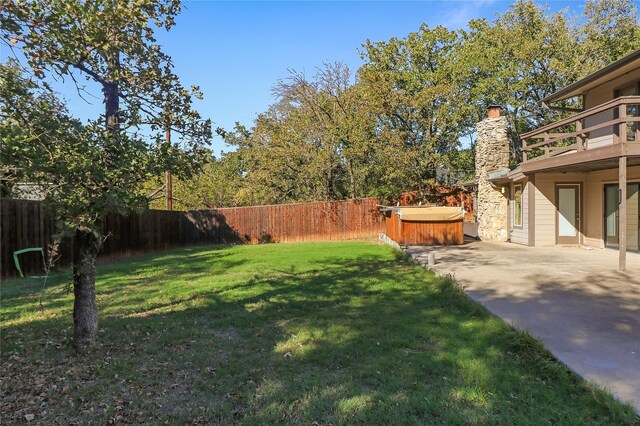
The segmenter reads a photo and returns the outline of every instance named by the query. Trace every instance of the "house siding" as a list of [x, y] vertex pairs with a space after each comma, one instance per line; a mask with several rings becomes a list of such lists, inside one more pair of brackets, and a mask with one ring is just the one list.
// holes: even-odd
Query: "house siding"
[[[584, 99], [584, 105], [585, 109], [592, 108], [614, 99], [614, 93], [616, 89], [627, 86], [632, 83], [640, 81], [640, 68], [594, 88], [585, 94]], [[611, 126], [593, 131], [589, 133], [588, 144], [589, 149], [610, 145], [613, 143], [613, 128]], [[588, 118], [584, 120], [584, 128], [588, 127], [611, 120], [615, 117], [612, 109]]]
[[[618, 184], [618, 169], [606, 169], [608, 170], [596, 171], [587, 173], [586, 177], [584, 211], [583, 215], [585, 218], [584, 229], [585, 239], [584, 244], [595, 248], [604, 248], [604, 243], [603, 238], [604, 232], [603, 228], [604, 216], [604, 184]], [[627, 168], [627, 178], [628, 182], [636, 182], [640, 181], [640, 166], [635, 166]], [[637, 206], [629, 206], [628, 217], [638, 217]], [[637, 221], [630, 221], [632, 227], [638, 227]]]
[[[533, 222], [536, 246], [551, 246], [556, 245], [556, 183], [582, 183], [581, 204], [582, 213], [581, 234], [582, 245], [598, 248], [604, 248], [603, 234], [604, 198], [604, 184], [618, 184], [618, 168], [584, 173], [537, 173], [535, 181], [535, 217]], [[628, 182], [640, 182], [640, 166], [634, 166], [627, 169]], [[628, 217], [638, 217], [637, 206], [633, 204], [628, 211]], [[524, 244], [518, 232], [512, 232], [512, 241]], [[634, 229], [638, 227], [637, 221], [630, 220], [629, 226]], [[527, 226], [531, 223], [527, 217], [525, 224]], [[523, 205], [525, 201], [526, 197], [523, 197]]]
[[584, 185], [585, 175], [582, 173], [541, 173], [536, 174], [535, 225], [535, 246], [556, 246], [556, 184], [561, 183], [578, 183], [582, 184], [582, 193], [584, 195]]

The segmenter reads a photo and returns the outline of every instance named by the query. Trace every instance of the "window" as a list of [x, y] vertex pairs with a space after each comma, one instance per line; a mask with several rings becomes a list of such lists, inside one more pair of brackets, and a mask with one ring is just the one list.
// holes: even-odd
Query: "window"
[[522, 216], [522, 184], [514, 185], [514, 226], [522, 226], [523, 219]]

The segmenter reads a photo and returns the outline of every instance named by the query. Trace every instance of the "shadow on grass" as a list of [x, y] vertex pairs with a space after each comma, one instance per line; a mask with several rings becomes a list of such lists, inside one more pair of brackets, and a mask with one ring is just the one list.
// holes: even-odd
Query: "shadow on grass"
[[[176, 285], [182, 282], [189, 282], [216, 274], [222, 274], [246, 262], [241, 259], [229, 260], [228, 246], [187, 247], [185, 248], [136, 257], [126, 261], [119, 261], [99, 266], [97, 297], [100, 306], [102, 301], [120, 310], [127, 305], [134, 311], [138, 306], [143, 310], [148, 310], [149, 306], [139, 305], [154, 296], [165, 292], [160, 284]], [[47, 281], [32, 278], [8, 280], [3, 282], [1, 293], [2, 299], [2, 322], [15, 320], [21, 316], [25, 310], [34, 313], [41, 311], [54, 310], [71, 307], [69, 301], [72, 296], [72, 275], [70, 271], [54, 272]], [[141, 286], [145, 286], [145, 292], [129, 298], [129, 290], [134, 289], [138, 290]], [[31, 316], [31, 325], [38, 321], [38, 316]], [[45, 290], [50, 293], [43, 297], [39, 294]], [[109, 307], [102, 314], [109, 313]]]
[[[322, 256], [301, 265], [294, 259], [253, 271], [251, 253], [231, 255], [232, 249], [185, 253], [114, 266], [105, 272], [101, 292], [111, 292], [120, 309], [103, 318], [99, 346], [88, 358], [71, 358], [68, 347], [50, 341], [68, 341], [69, 317], [44, 319], [41, 325], [55, 335], [37, 336], [30, 322], [6, 328], [3, 339], [22, 341], [2, 365], [3, 389], [11, 397], [3, 401], [1, 415], [19, 419], [34, 405], [45, 403], [49, 412], [44, 415], [71, 421], [112, 418], [131, 422], [168, 420], [210, 423], [426, 424], [630, 423], [635, 419], [629, 407], [618, 406], [608, 394], [590, 388], [553, 359], [535, 340], [510, 328], [464, 296], [451, 280], [439, 279], [385, 249], [377, 248], [370, 253], [343, 257]], [[171, 285], [174, 279], [186, 284], [224, 272], [245, 274], [236, 280], [224, 278], [206, 290], [196, 286], [174, 294], [175, 301], [159, 307], [139, 306], [162, 289], [139, 290], [146, 281], [135, 276], [153, 275], [154, 284]], [[124, 289], [111, 282], [142, 292], [133, 298], [115, 294]]]

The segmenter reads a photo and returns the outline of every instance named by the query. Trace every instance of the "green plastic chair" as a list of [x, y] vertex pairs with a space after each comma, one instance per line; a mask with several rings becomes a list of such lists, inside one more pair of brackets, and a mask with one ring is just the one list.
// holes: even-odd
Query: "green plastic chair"
[[[43, 271], [46, 264], [44, 253], [44, 250], [41, 248], [26, 248], [13, 252], [13, 257], [16, 268], [18, 271], [21, 278], [25, 278], [25, 277], [21, 268], [20, 262], [18, 256], [19, 255], [24, 253], [33, 252], [40, 252], [42, 257], [43, 265]], [[47, 276], [32, 276], [29, 278], [36, 278], [43, 279]]]

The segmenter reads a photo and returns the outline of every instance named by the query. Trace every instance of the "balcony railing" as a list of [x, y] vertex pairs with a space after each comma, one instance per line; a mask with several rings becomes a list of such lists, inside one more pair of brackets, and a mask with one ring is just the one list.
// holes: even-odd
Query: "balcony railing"
[[[640, 96], [627, 96], [617, 98], [562, 120], [558, 121], [521, 135], [523, 143], [522, 153], [523, 157], [523, 163], [527, 162], [590, 149], [589, 144], [590, 134], [601, 129], [610, 129], [609, 134], [612, 144], [630, 141], [640, 142], [640, 100]], [[605, 121], [597, 120], [596, 114], [612, 112], [613, 119]], [[595, 123], [587, 127], [583, 126], [587, 120]]]

